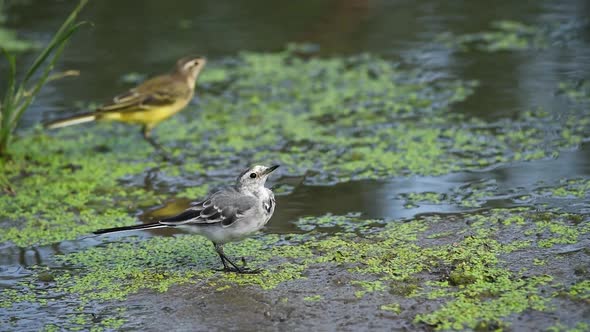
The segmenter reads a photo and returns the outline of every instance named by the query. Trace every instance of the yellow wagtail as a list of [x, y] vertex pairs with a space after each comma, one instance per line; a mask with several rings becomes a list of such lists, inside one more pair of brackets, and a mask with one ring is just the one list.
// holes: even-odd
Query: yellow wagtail
[[171, 73], [154, 77], [123, 94], [114, 97], [112, 103], [103, 106], [92, 112], [82, 114], [56, 120], [46, 124], [47, 128], [57, 128], [94, 121], [111, 120], [137, 124], [141, 124], [143, 137], [157, 149], [161, 148], [151, 137], [151, 131], [157, 124], [182, 110], [192, 99], [197, 78], [206, 63], [206, 59], [202, 57], [186, 57], [177, 61], [175, 70]]

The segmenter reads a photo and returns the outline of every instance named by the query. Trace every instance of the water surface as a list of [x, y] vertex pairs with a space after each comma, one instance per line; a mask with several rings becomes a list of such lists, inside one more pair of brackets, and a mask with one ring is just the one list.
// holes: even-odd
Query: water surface
[[[486, 121], [490, 126], [501, 128], [502, 121], [512, 121], [518, 114], [541, 108], [554, 115], [567, 114], [572, 108], [572, 101], [559, 94], [558, 87], [560, 82], [581, 82], [590, 79], [590, 34], [586, 13], [590, 12], [590, 2], [581, 0], [556, 1], [452, 1], [315, 1], [281, 2], [262, 0], [244, 2], [224, 1], [124, 1], [103, 0], [91, 2], [82, 15], [94, 25], [81, 30], [70, 43], [57, 70], [77, 69], [82, 73], [79, 77], [65, 79], [46, 87], [23, 119], [24, 129], [46, 120], [81, 111], [90, 103], [99, 103], [133, 85], [124, 80], [125, 75], [135, 73], [146, 76], [168, 70], [177, 58], [189, 54], [204, 54], [214, 64], [234, 57], [241, 51], [279, 52], [290, 42], [309, 43], [319, 47], [314, 56], [335, 57], [364, 53], [376, 54], [408, 68], [427, 69], [433, 76], [479, 82], [474, 94], [452, 107], [451, 112]], [[270, 183], [290, 189], [277, 198], [278, 208], [265, 233], [281, 233], [302, 232], [293, 224], [299, 217], [360, 213], [363, 217], [383, 219], [396, 222], [422, 214], [450, 214], [477, 211], [499, 207], [533, 206], [539, 209], [561, 208], [576, 213], [588, 214], [590, 206], [583, 198], [556, 199], [543, 194], [543, 188], [558, 186], [563, 179], [587, 179], [590, 175], [590, 149], [587, 143], [590, 133], [586, 133], [583, 145], [560, 153], [558, 158], [500, 164], [474, 171], [460, 171], [440, 176], [401, 176], [383, 180], [348, 181], [327, 186], [306, 183], [304, 178], [284, 174]], [[538, 27], [556, 26], [554, 35], [569, 25], [581, 27], [549, 41], [547, 47], [537, 50], [487, 52], [479, 50], [462, 51], [448, 47], [436, 41], [442, 33], [467, 34], [490, 30], [494, 21], [512, 20]], [[0, 287], [11, 287], [30, 274], [28, 269], [35, 265], [53, 266], [52, 257], [56, 254], [73, 252], [104, 244], [99, 238], [85, 237], [73, 241], [23, 248], [7, 243], [0, 244]], [[7, 7], [8, 27], [18, 30], [22, 37], [46, 42], [73, 4], [65, 1], [19, 1]], [[190, 200], [171, 198], [159, 205], [131, 212], [144, 222], [175, 213], [188, 206]], [[407, 202], [408, 193], [436, 193], [444, 196], [443, 202]], [[174, 231], [140, 232], [140, 236], [170, 236]], [[19, 57], [19, 63], [31, 61], [31, 53]], [[117, 242], [123, 236], [110, 237], [108, 242]], [[546, 140], [554, 139], [549, 128]], [[28, 313], [27, 318], [32, 319], [39, 313]], [[168, 193], [171, 188], [153, 188]]]

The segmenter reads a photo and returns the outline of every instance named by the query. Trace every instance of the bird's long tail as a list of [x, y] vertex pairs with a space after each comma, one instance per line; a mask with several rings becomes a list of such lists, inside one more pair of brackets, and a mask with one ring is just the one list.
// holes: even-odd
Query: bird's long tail
[[154, 223], [137, 225], [129, 226], [118, 227], [105, 229], [101, 229], [93, 232], [93, 234], [103, 234], [124, 231], [133, 230], [137, 230], [154, 229], [159, 228], [170, 227], [171, 226], [160, 224], [158, 221]]
[[96, 113], [86, 113], [78, 115], [52, 121], [45, 124], [45, 127], [51, 129], [59, 128], [78, 124], [95, 121], [97, 117]]

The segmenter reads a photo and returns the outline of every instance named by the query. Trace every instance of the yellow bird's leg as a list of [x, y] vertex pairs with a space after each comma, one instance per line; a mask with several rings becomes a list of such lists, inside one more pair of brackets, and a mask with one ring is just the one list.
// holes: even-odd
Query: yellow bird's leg
[[151, 132], [153, 128], [153, 126], [148, 125], [144, 125], [142, 128], [142, 134], [145, 140], [157, 150], [162, 150], [162, 146], [154, 140], [152, 136], [151, 137]]
[[155, 150], [159, 152], [164, 160], [165, 161], [173, 161], [174, 163], [175, 159], [151, 136], [151, 131], [152, 133], [153, 126], [149, 125], [144, 125], [142, 128], [142, 134], [144, 138], [149, 144], [153, 146]]

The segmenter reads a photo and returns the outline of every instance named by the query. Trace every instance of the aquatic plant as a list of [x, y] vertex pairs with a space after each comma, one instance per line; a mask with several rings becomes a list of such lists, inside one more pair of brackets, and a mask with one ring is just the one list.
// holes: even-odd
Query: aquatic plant
[[[364, 219], [358, 214], [311, 216], [294, 220], [294, 225], [306, 233], [260, 234], [237, 244], [228, 244], [228, 252], [263, 270], [258, 274], [225, 274], [211, 270], [219, 264], [210, 244], [204, 237], [186, 235], [147, 238], [131, 236], [54, 255], [46, 266], [30, 266], [19, 282], [0, 290], [0, 322], [14, 330], [30, 329], [41, 330], [82, 330], [145, 329], [145, 326], [134, 326], [133, 307], [138, 299], [151, 304], [150, 298], [164, 298], [163, 302], [174, 308], [175, 297], [182, 293], [201, 298], [243, 298], [251, 291], [275, 303], [286, 301], [295, 303], [300, 299], [305, 306], [336, 306], [344, 301], [386, 318], [391, 323], [402, 321], [414, 330], [459, 330], [518, 329], [519, 322], [529, 317], [558, 317], [535, 323], [542, 330], [554, 324], [565, 324], [559, 331], [586, 323], [581, 309], [567, 319], [559, 315], [559, 308], [584, 305], [590, 297], [590, 283], [588, 279], [588, 256], [584, 250], [584, 244], [590, 233], [589, 216], [564, 212], [541, 212], [534, 208], [522, 208], [496, 209], [458, 215], [427, 215], [402, 221]], [[230, 301], [222, 304], [230, 311], [243, 304]], [[301, 308], [294, 303], [291, 308], [299, 315]], [[196, 311], [195, 317], [209, 313]]]
[[587, 22], [559, 22], [543, 26], [535, 25], [529, 25], [522, 22], [506, 20], [499, 20], [491, 23], [490, 29], [474, 33], [463, 34], [443, 33], [437, 37], [438, 42], [458, 51], [472, 51], [491, 52], [514, 51], [537, 50], [547, 49], [552, 46], [567, 46], [571, 39], [571, 35], [578, 31], [582, 31], [587, 28]]
[[1, 49], [9, 64], [8, 68], [7, 85], [4, 97], [0, 104], [0, 155], [6, 155], [14, 132], [19, 122], [20, 118], [33, 101], [35, 97], [44, 85], [48, 82], [63, 75], [56, 75], [52, 76], [51, 73], [65, 46], [71, 37], [85, 22], [76, 22], [77, 16], [89, 0], [81, 0], [70, 14], [45, 48], [40, 53], [26, 72], [22, 80], [17, 84], [16, 79], [17, 73], [16, 62], [16, 58], [6, 47]]

